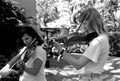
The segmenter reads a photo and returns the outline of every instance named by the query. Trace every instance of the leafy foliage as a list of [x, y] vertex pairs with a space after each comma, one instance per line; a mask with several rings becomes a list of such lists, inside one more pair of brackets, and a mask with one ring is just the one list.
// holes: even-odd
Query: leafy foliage
[[[0, 41], [0, 57], [2, 57], [0, 61], [0, 68], [1, 68], [13, 58], [13, 56], [17, 54], [18, 53], [16, 41], [17, 37], [17, 34], [21, 24], [25, 24], [26, 22], [26, 18], [24, 9], [22, 7], [21, 9], [17, 7], [13, 4], [12, 3], [7, 1], [8, 0], [0, 0], [0, 11], [1, 9], [0, 16], [0, 38], [1, 36]], [[19, 79], [18, 78], [19, 75], [16, 76], [17, 78], [10, 78], [10, 77], [7, 79], [3, 79], [0, 81], [4, 80], [2, 81], [8, 81], [9, 78], [9, 81], [15, 80]], [[11, 76], [13, 76], [12, 74]]]
[[[77, 0], [63, 0], [66, 1], [69, 3], [69, 10], [67, 11], [66, 12], [71, 12], [67, 14], [71, 16], [69, 17], [71, 17], [69, 21], [72, 23], [70, 24], [78, 24], [76, 23], [78, 22], [77, 19], [82, 10], [87, 9], [85, 8], [91, 7], [91, 6], [96, 8], [99, 11], [103, 18], [104, 23], [105, 21], [106, 28], [107, 28], [109, 32], [119, 32], [120, 28], [119, 27], [120, 23], [119, 23], [120, 21], [119, 20], [120, 18], [118, 18], [117, 19], [116, 14], [119, 9], [119, 0], [98, 0], [100, 1], [94, 0], [86, 0], [86, 3], [85, 0], [82, 0], [78, 2]], [[117, 56], [119, 56], [119, 34], [117, 33], [113, 33], [115, 34], [111, 34], [110, 37], [110, 51], [111, 51], [110, 55]], [[43, 23], [50, 23], [46, 21], [50, 19], [46, 18], [49, 16], [47, 15], [51, 13], [49, 12], [48, 12], [44, 14], [45, 16], [44, 15], [45, 22]], [[71, 25], [71, 30], [73, 30], [74, 31], [77, 27], [74, 25], [73, 26]], [[46, 7], [47, 8], [46, 9], [50, 10], [50, 8]], [[55, 5], [58, 2], [54, 2]], [[52, 21], [54, 22], [54, 19], [52, 18], [53, 20]], [[52, 6], [54, 5], [48, 4]], [[44, 12], [46, 11], [48, 10], [44, 10]], [[46, 6], [42, 5], [43, 6], [45, 7]], [[64, 13], [65, 13], [65, 11], [63, 12]], [[58, 12], [60, 12], [59, 10]], [[58, 8], [58, 5], [57, 6]], [[74, 26], [76, 27], [73, 27]]]
[[[5, 61], [9, 61], [10, 60], [12, 55], [16, 53], [16, 49], [17, 45], [16, 43], [17, 33], [20, 27], [21, 26], [19, 26], [21, 22], [24, 24], [30, 24], [29, 20], [33, 19], [34, 25], [35, 24], [38, 24], [34, 22], [35, 21], [37, 20], [32, 17], [30, 17], [26, 18], [25, 13], [25, 12], [24, 8], [21, 8], [21, 9], [12, 4], [12, 3], [5, 0], [0, 0], [0, 11], [1, 9], [0, 16], [0, 50], [0, 54], [6, 56], [2, 58], [6, 58], [9, 59]], [[110, 55], [113, 56], [120, 56], [120, 36], [119, 32], [120, 30], [118, 20], [120, 19], [116, 19], [115, 14], [118, 9], [119, 9], [118, 2], [120, 0], [100, 0], [99, 2], [95, 0], [89, 0], [88, 4], [87, 2], [83, 3], [82, 1], [86, 1], [84, 0], [80, 0], [80, 2], [73, 2], [76, 0], [65, 0], [63, 1], [68, 1], [69, 7], [68, 5], [69, 9], [67, 10], [66, 10], [69, 14], [71, 18], [69, 18], [71, 23], [74, 24], [76, 23], [76, 19], [75, 18], [76, 14], [74, 13], [80, 12], [88, 7], [93, 6], [97, 8], [102, 15], [103, 17], [103, 19], [109, 30], [109, 32], [114, 32], [109, 36], [110, 38]], [[40, 24], [43, 23], [45, 27], [47, 23], [52, 22], [53, 22], [60, 17], [60, 13], [63, 13], [59, 11], [58, 12], [58, 8], [56, 4], [59, 0], [45, 0], [43, 1], [37, 0], [40, 1], [38, 5], [40, 6], [37, 8], [41, 9], [38, 11], [39, 16], [38, 17], [40, 20]], [[78, 50], [73, 50], [76, 52], [78, 52], [79, 48], [79, 46], [78, 45]], [[98, 6], [96, 5], [101, 4]], [[118, 25], [115, 24], [118, 23]], [[74, 46], [73, 49], [75, 49]], [[81, 50], [84, 51], [84, 49]], [[64, 12], [65, 14], [65, 9]]]
[[120, 53], [119, 55], [120, 51], [120, 33], [118, 32], [114, 32], [109, 36], [110, 48], [110, 56], [115, 56], [120, 57]]
[[1, 36], [0, 41], [0, 49], [1, 49], [0, 53], [1, 55], [5, 55], [6, 58], [10, 59], [12, 52], [13, 54], [16, 48], [16, 43], [17, 33], [20, 27], [19, 24], [21, 23], [19, 22], [26, 23], [26, 18], [24, 14], [23, 16], [23, 11], [14, 5], [10, 2], [4, 0], [0, 0], [0, 11], [1, 9], [0, 16], [0, 38]]
[[56, 0], [47, 0], [41, 1], [43, 0], [38, 0], [37, 4], [38, 6], [37, 11], [38, 9], [38, 18], [39, 18], [41, 22], [41, 24], [42, 22], [45, 27], [47, 23], [50, 22], [51, 22], [59, 18], [58, 14], [59, 16], [59, 13], [56, 6], [55, 5]]

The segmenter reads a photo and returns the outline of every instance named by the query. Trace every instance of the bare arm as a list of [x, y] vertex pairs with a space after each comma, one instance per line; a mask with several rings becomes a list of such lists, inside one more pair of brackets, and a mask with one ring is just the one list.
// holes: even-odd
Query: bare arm
[[[63, 55], [64, 59], [65, 57], [67, 61], [74, 67], [78, 70], [85, 66], [85, 65], [91, 61], [91, 60], [84, 56], [82, 56], [74, 58], [71, 54], [64, 52]], [[77, 59], [76, 60], [76, 58], [77, 58]]]
[[32, 68], [25, 67], [25, 70], [24, 71], [35, 76], [37, 75], [41, 67], [42, 63], [42, 62], [39, 58], [35, 58], [37, 59], [33, 62], [34, 67]]
[[77, 59], [78, 59], [83, 55], [81, 54], [72, 54], [70, 55]]

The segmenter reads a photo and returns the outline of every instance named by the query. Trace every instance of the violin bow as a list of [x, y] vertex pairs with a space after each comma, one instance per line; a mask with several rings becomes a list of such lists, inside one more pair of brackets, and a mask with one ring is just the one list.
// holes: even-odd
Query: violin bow
[[12, 68], [17, 62], [25, 52], [25, 51], [29, 49], [36, 40], [36, 38], [34, 38], [30, 44], [24, 49], [24, 52], [23, 50], [21, 54], [21, 52], [18, 54], [11, 60], [10, 61], [8, 64], [10, 65], [10, 68]]
[[89, 13], [87, 13], [87, 15], [82, 23], [81, 22], [77, 30], [75, 31], [78, 32], [82, 24], [85, 22], [89, 15]]

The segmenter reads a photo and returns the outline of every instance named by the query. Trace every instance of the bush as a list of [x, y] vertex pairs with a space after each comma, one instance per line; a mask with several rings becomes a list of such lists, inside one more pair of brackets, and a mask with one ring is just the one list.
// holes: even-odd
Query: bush
[[120, 33], [118, 32], [112, 32], [112, 35], [111, 33], [109, 37], [110, 47], [110, 56], [115, 56], [120, 57]]

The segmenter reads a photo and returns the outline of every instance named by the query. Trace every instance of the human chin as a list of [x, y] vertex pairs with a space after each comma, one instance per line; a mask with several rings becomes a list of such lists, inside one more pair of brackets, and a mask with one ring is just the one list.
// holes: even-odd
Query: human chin
[[29, 45], [28, 41], [27, 43], [26, 41], [25, 45]]

